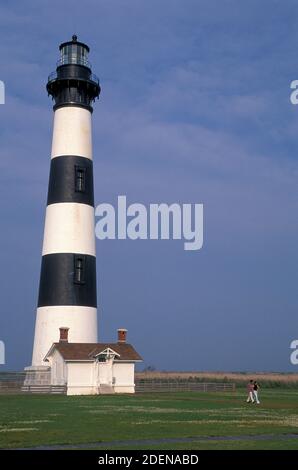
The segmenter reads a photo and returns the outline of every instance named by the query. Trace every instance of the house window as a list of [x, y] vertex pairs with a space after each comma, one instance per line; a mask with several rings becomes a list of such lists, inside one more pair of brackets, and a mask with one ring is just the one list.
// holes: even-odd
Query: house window
[[76, 165], [75, 168], [75, 191], [78, 192], [85, 192], [86, 188], [86, 168], [79, 166]]
[[74, 282], [77, 284], [84, 284], [85, 282], [85, 256], [83, 255], [75, 255], [74, 258]]
[[106, 355], [102, 354], [98, 355], [97, 358], [98, 362], [106, 362]]

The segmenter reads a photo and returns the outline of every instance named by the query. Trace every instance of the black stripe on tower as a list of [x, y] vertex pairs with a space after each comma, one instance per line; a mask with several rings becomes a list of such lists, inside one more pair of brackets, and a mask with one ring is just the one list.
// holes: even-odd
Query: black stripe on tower
[[66, 305], [79, 306], [97, 307], [96, 280], [96, 260], [95, 256], [83, 254], [61, 253], [43, 255], [42, 260], [39, 291], [38, 307]]
[[52, 159], [51, 164], [48, 191], [47, 205], [64, 202], [79, 203], [94, 206], [93, 173], [93, 161], [87, 158], [78, 156], [60, 156]]

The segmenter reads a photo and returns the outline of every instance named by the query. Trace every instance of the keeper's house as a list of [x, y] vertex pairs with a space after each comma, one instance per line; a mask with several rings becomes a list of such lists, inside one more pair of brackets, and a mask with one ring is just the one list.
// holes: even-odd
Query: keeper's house
[[43, 361], [50, 363], [49, 364], [51, 371], [51, 385], [66, 385], [67, 395], [84, 395], [114, 393], [135, 393], [134, 377], [135, 373], [135, 364], [142, 361], [142, 359], [132, 346], [126, 342], [127, 329], [118, 329], [118, 343], [74, 343], [68, 342], [68, 328], [60, 327], [60, 338], [59, 342], [53, 344]]

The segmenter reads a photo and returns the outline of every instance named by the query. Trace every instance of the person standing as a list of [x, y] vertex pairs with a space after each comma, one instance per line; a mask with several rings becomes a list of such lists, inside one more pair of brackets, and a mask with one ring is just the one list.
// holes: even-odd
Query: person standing
[[260, 387], [258, 383], [256, 382], [258, 381], [254, 381], [253, 386], [253, 396], [256, 402], [256, 404], [260, 404], [260, 402], [258, 396], [258, 391]]
[[247, 399], [247, 403], [254, 403], [254, 383], [251, 379], [247, 385], [247, 390], [248, 394]]

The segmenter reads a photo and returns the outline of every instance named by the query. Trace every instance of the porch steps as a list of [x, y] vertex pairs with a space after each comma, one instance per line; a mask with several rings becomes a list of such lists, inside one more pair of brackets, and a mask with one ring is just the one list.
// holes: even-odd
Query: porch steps
[[99, 388], [99, 393], [102, 394], [115, 394], [114, 389], [112, 385], [105, 384], [101, 384]]

